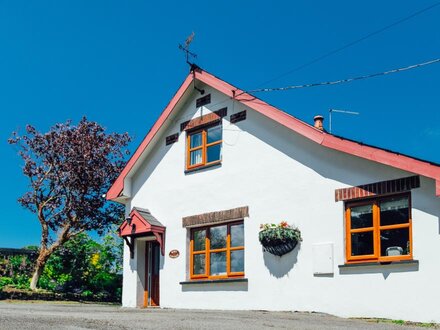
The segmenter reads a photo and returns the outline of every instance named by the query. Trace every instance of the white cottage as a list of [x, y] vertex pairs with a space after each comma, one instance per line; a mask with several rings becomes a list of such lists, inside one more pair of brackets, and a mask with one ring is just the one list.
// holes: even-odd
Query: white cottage
[[[345, 317], [378, 317], [440, 323], [440, 282], [439, 278], [440, 224], [440, 166], [432, 163], [332, 135], [322, 129], [322, 117], [315, 118], [315, 126], [311, 126], [193, 65], [190, 73], [107, 193], [107, 198], [125, 205], [127, 218], [118, 230], [125, 241], [123, 283], [123, 307], [158, 306], [172, 308], [296, 311], [319, 311]], [[298, 227], [301, 231], [303, 241], [292, 251], [280, 257], [264, 251], [258, 239], [261, 224], [285, 221]]]

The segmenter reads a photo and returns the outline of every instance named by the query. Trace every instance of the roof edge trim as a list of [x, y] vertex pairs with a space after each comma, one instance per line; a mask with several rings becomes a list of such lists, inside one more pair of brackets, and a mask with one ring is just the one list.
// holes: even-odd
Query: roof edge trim
[[396, 168], [431, 178], [435, 180], [435, 192], [436, 196], [440, 196], [440, 167], [418, 159], [366, 145], [334, 136], [318, 129], [263, 101], [254, 96], [243, 91], [205, 71], [197, 67], [190, 72], [180, 87], [130, 159], [118, 177], [108, 191], [105, 199], [120, 202], [123, 195], [124, 185], [124, 180], [132, 169], [139, 158], [171, 114], [178, 103], [192, 82], [196, 79], [217, 90], [256, 111], [322, 146]]

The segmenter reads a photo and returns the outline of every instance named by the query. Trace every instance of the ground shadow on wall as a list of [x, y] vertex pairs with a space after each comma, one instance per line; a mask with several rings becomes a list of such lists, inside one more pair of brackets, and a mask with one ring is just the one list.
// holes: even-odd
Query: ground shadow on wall
[[248, 283], [246, 282], [240, 282], [238, 283], [214, 283], [192, 284], [182, 284], [182, 291], [185, 292], [198, 292], [221, 291], [248, 291]]
[[297, 261], [297, 257], [300, 249], [299, 243], [295, 249], [288, 253], [280, 257], [272, 254], [263, 250], [263, 255], [264, 263], [266, 267], [269, 271], [271, 275], [277, 278], [281, 278], [285, 276], [292, 270], [294, 265]]

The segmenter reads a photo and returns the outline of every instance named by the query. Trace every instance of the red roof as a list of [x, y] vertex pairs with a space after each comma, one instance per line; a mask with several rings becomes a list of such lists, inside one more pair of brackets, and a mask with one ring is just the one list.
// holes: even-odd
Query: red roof
[[106, 199], [111, 200], [117, 199], [122, 194], [124, 186], [124, 180], [144, 151], [170, 115], [179, 101], [190, 86], [194, 79], [198, 80], [232, 98], [244, 104], [250, 108], [309, 139], [325, 147], [336, 150], [393, 167], [430, 178], [436, 180], [436, 196], [440, 196], [440, 166], [432, 163], [401, 154], [338, 137], [318, 129], [294, 117], [239, 89], [203, 70], [197, 67], [194, 71], [190, 72], [178, 90], [135, 152], [130, 159], [124, 169], [108, 191]]

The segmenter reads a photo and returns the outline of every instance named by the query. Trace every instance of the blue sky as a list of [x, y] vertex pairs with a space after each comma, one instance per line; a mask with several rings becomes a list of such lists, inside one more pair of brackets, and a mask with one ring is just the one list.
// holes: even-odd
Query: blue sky
[[[186, 76], [188, 68], [178, 47], [193, 30], [196, 35], [191, 49], [198, 54], [197, 62], [201, 67], [240, 88], [273, 87], [331, 80], [383, 71], [440, 57], [440, 6], [312, 65], [264, 85], [263, 83], [317, 57], [396, 21], [434, 3], [436, 1], [273, 1], [220, 1], [216, 4], [204, 1], [67, 1], [12, 1], [2, 0], [0, 4], [0, 153], [4, 195], [0, 217], [0, 247], [20, 247], [39, 242], [40, 229], [35, 216], [19, 206], [16, 200], [27, 188], [27, 182], [21, 173], [22, 162], [7, 140], [13, 130], [22, 130], [28, 122], [45, 131], [53, 124], [71, 119], [76, 121], [84, 115], [106, 126], [109, 131], [128, 132], [135, 138], [130, 149], [135, 149]], [[258, 94], [262, 99], [307, 122], [312, 122], [313, 115], [324, 114], [328, 125], [328, 108], [334, 108], [360, 112], [359, 116], [335, 114], [333, 118], [333, 130], [335, 134], [440, 163], [440, 88], [440, 63], [431, 66], [389, 76], [335, 86]]]

